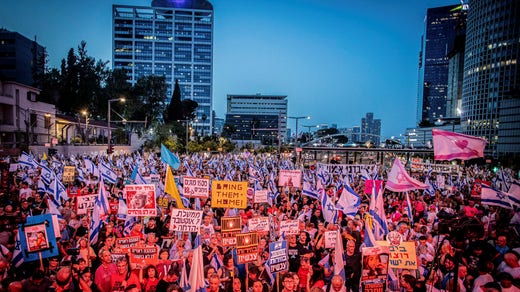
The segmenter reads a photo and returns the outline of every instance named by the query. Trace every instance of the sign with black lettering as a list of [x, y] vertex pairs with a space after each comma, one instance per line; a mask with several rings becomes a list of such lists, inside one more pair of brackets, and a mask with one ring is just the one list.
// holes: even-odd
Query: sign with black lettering
[[148, 265], [154, 265], [157, 263], [158, 259], [158, 248], [156, 247], [134, 247], [130, 248], [130, 263], [138, 265], [142, 267], [144, 267]]
[[247, 206], [247, 196], [248, 182], [224, 181], [219, 181], [213, 180], [211, 194], [212, 192], [211, 208], [232, 208], [245, 209]]
[[189, 197], [208, 198], [209, 194], [209, 179], [203, 178], [188, 177], [184, 177], [183, 182], [184, 197]]
[[116, 247], [117, 247], [124, 253], [125, 253], [129, 252], [131, 247], [136, 246], [140, 239], [139, 236], [131, 236], [127, 237], [121, 238], [116, 238]]
[[74, 182], [75, 178], [75, 166], [64, 166], [63, 171], [62, 178], [62, 182], [65, 183], [70, 183]]
[[243, 264], [254, 261], [258, 259], [258, 234], [253, 232], [248, 233], [240, 234], [236, 234], [236, 242], [237, 260], [238, 264]]
[[236, 235], [241, 232], [241, 217], [239, 216], [232, 216], [228, 217], [222, 217], [221, 220], [222, 246], [232, 246], [236, 245]]
[[193, 232], [199, 233], [202, 222], [203, 211], [183, 209], [176, 209], [172, 208], [171, 213], [170, 231]]
[[94, 208], [95, 200], [96, 196], [98, 195], [84, 195], [80, 196], [77, 196], [77, 214], [80, 215], [87, 214], [87, 211]]

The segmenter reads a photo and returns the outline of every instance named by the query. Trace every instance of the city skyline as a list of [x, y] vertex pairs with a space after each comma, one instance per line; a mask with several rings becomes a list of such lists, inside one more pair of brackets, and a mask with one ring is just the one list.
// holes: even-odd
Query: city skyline
[[[214, 7], [215, 19], [214, 34], [213, 107], [217, 117], [225, 117], [226, 99], [227, 94], [241, 94], [288, 95], [288, 115], [312, 116], [307, 125], [336, 124], [342, 128], [358, 126], [360, 120], [366, 112], [373, 112], [381, 121], [382, 136], [387, 137], [404, 132], [405, 127], [415, 126], [418, 59], [421, 36], [424, 32], [424, 18], [427, 8], [437, 7], [461, 3], [455, 0], [402, 1], [399, 5], [380, 0], [367, 3], [348, 3], [338, 0], [322, 1], [312, 0], [262, 1], [247, 3], [235, 0], [210, 0]], [[89, 55], [105, 61], [111, 61], [112, 51], [111, 10], [112, 4], [151, 6], [151, 1], [138, 0], [130, 1], [95, 1], [76, 3], [59, 0], [52, 0], [44, 3], [23, 0], [3, 4], [0, 26], [33, 39], [35, 35], [39, 43], [46, 48], [49, 55], [49, 66], [59, 68], [59, 64], [71, 47], [76, 48], [82, 40], [86, 41]], [[289, 121], [289, 128], [294, 129], [294, 121]]]

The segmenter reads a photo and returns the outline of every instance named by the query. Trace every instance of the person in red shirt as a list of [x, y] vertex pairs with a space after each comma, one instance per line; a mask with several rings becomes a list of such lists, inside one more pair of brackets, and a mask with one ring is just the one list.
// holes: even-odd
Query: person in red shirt
[[465, 217], [472, 218], [476, 216], [478, 212], [478, 209], [474, 207], [474, 201], [472, 201], [470, 200], [464, 207], [462, 211]]
[[123, 257], [116, 265], [117, 269], [117, 273], [112, 275], [111, 280], [110, 291], [116, 292], [125, 291], [125, 288], [133, 284], [139, 287], [141, 286], [138, 278], [135, 274], [131, 273], [129, 264], [127, 259]]

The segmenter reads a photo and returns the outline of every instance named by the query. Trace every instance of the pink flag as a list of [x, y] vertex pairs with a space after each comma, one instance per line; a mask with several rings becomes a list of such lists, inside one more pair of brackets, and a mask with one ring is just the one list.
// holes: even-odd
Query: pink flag
[[404, 167], [396, 156], [392, 169], [388, 175], [388, 180], [386, 186], [386, 188], [392, 191], [397, 192], [406, 192], [411, 190], [420, 189], [427, 189], [428, 187], [427, 185], [409, 176]]
[[484, 149], [487, 143], [487, 141], [481, 138], [437, 129], [432, 129], [433, 142], [434, 148], [434, 160], [450, 160], [457, 159], [466, 160], [480, 157], [484, 157]]

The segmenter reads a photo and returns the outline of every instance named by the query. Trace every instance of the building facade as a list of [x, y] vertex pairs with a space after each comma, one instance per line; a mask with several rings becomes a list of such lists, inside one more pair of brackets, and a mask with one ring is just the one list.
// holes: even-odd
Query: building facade
[[0, 81], [0, 142], [1, 148], [10, 149], [8, 148], [27, 149], [32, 145], [43, 145], [52, 142], [52, 138], [56, 136], [55, 122], [56, 118], [56, 111], [54, 105], [37, 101], [40, 90], [23, 84], [11, 81]]
[[40, 74], [44, 72], [44, 64], [43, 60], [45, 55], [45, 49], [35, 41], [31, 40], [16, 32], [13, 32], [0, 28], [0, 80], [9, 81], [13, 81], [30, 86], [34, 86], [34, 74]]
[[[287, 136], [287, 109], [288, 105], [287, 96], [277, 95], [265, 95], [258, 94], [254, 95], [227, 95], [227, 107], [226, 124], [231, 124], [236, 126], [241, 125], [237, 129], [237, 133], [240, 128], [240, 137], [253, 140], [273, 141], [273, 134], [278, 142], [278, 132], [280, 132], [280, 137], [281, 141], [286, 141]], [[238, 139], [237, 135], [234, 139]]]
[[465, 134], [482, 137], [488, 140], [486, 154], [496, 157], [501, 157], [512, 154], [520, 156], [520, 131], [519, 104], [520, 73], [518, 62], [520, 55], [520, 2], [512, 0], [480, 0], [470, 2], [468, 14], [466, 37], [463, 86], [462, 93], [462, 114], [461, 118], [462, 130]]
[[466, 12], [462, 9], [462, 5], [453, 5], [428, 9], [425, 21], [425, 31], [424, 43], [420, 54], [419, 69], [420, 74], [424, 74], [418, 78], [423, 83], [419, 86], [418, 111], [419, 125], [431, 125], [437, 120], [448, 116], [447, 111], [447, 105], [449, 61], [448, 54], [454, 45], [458, 35], [464, 34], [464, 26], [466, 19]]
[[168, 87], [167, 95], [171, 98], [176, 79], [180, 82], [182, 99], [190, 99], [197, 102], [196, 118], [200, 121], [205, 120], [200, 125], [205, 133], [213, 133], [212, 127], [214, 118], [212, 114], [213, 102], [212, 95], [213, 73], [213, 25], [214, 21], [212, 4], [205, 0], [168, 1], [164, 0], [154, 0], [151, 7], [120, 5], [113, 5], [113, 69], [126, 69], [129, 83], [135, 84], [140, 77], [151, 75], [165, 76]]
[[369, 141], [373, 144], [378, 145], [380, 144], [381, 122], [381, 119], [374, 119], [373, 113], [367, 113], [365, 117], [361, 119], [361, 125], [360, 142], [366, 143], [365, 142]]

